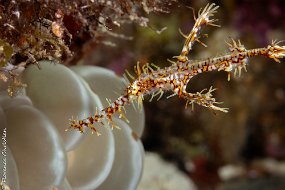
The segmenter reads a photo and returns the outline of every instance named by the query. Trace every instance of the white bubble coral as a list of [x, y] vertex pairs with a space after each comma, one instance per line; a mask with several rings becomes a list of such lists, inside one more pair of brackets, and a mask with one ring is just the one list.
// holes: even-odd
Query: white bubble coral
[[[144, 151], [140, 139], [144, 125], [144, 113], [135, 111], [133, 107], [128, 107], [126, 114], [130, 121], [129, 125], [117, 118], [116, 123], [122, 130], [111, 131], [108, 126], [98, 129], [103, 136], [97, 137], [89, 133], [80, 134], [76, 131], [65, 131], [68, 126], [68, 120], [71, 115], [79, 118], [94, 114], [96, 108], [101, 109], [105, 103], [105, 98], [111, 99], [116, 96], [114, 92], [120, 93], [123, 87], [121, 78], [117, 77], [114, 73], [106, 69], [90, 66], [75, 67], [71, 70], [65, 66], [48, 61], [40, 61], [41, 71], [34, 65], [29, 66], [23, 73], [23, 80], [28, 86], [21, 96], [13, 98], [8, 97], [3, 90], [0, 95], [0, 115], [1, 131], [7, 130], [7, 151], [7, 163], [0, 163], [1, 169], [6, 166], [6, 183], [12, 190], [50, 190], [54, 189], [65, 190], [75, 189], [80, 190], [103, 189], [114, 189], [118, 187], [131, 190], [136, 189], [140, 179], [143, 165]], [[0, 174], [5, 172], [0, 169]]]

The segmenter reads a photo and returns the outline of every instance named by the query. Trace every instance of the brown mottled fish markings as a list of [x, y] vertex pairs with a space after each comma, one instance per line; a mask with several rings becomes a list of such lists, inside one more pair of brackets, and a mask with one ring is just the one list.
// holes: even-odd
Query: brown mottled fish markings
[[273, 59], [277, 62], [280, 62], [279, 59], [285, 57], [285, 46], [280, 46], [278, 42], [274, 41], [265, 48], [246, 50], [239, 40], [228, 42], [230, 53], [225, 55], [198, 61], [189, 59], [188, 55], [195, 42], [198, 42], [203, 45], [206, 46], [200, 39], [199, 35], [202, 27], [208, 25], [219, 26], [213, 23], [217, 20], [211, 18], [219, 7], [214, 4], [208, 5], [203, 9], [200, 9], [198, 13], [198, 18], [196, 18], [194, 14], [195, 23], [192, 30], [188, 35], [182, 34], [186, 39], [180, 55], [175, 57], [177, 61], [168, 60], [172, 65], [168, 67], [161, 69], [154, 65], [146, 64], [141, 67], [137, 64], [134, 68], [137, 75], [136, 79], [127, 72], [127, 74], [134, 80], [128, 84], [123, 95], [118, 98], [113, 102], [108, 101], [110, 105], [100, 111], [96, 111], [95, 115], [82, 120], [70, 119], [70, 128], [78, 129], [81, 133], [84, 131], [83, 127], [88, 127], [99, 136], [100, 134], [94, 126], [95, 123], [104, 124], [106, 121], [111, 124], [112, 128], [117, 127], [113, 122], [112, 117], [114, 113], [119, 113], [120, 117], [127, 119], [122, 110], [126, 104], [129, 104], [137, 101], [140, 106], [143, 100], [146, 95], [151, 95], [150, 100], [151, 102], [155, 96], [158, 100], [161, 98], [165, 91], [171, 91], [173, 94], [168, 97], [177, 96], [186, 100], [186, 108], [189, 104], [193, 105], [195, 103], [213, 110], [228, 112], [227, 108], [222, 108], [216, 105], [219, 104], [212, 95], [212, 91], [216, 90], [211, 87], [207, 92], [203, 91], [194, 93], [190, 93], [186, 91], [187, 84], [191, 78], [201, 73], [212, 71], [224, 71], [228, 72], [228, 80], [230, 80], [230, 73], [234, 71], [234, 75], [240, 75], [243, 68], [245, 71], [249, 56], [250, 57], [261, 55]]

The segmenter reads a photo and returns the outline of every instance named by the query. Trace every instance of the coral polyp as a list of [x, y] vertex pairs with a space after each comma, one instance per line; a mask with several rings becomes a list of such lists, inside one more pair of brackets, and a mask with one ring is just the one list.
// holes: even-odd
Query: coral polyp
[[112, 117], [114, 113], [119, 113], [121, 118], [122, 117], [126, 119], [122, 111], [123, 107], [127, 104], [133, 103], [135, 100], [141, 105], [146, 95], [151, 95], [150, 101], [157, 95], [159, 100], [166, 91], [171, 91], [173, 94], [168, 97], [176, 96], [186, 100], [186, 106], [197, 104], [215, 111], [228, 112], [228, 109], [219, 106], [220, 102], [217, 102], [211, 93], [215, 90], [211, 86], [208, 91], [204, 90], [200, 92], [192, 93], [187, 92], [186, 89], [188, 82], [195, 76], [202, 73], [212, 71], [224, 71], [228, 72], [228, 79], [229, 81], [232, 72], [236, 75], [240, 75], [243, 68], [245, 70], [248, 63], [248, 58], [261, 55], [272, 59], [277, 62], [280, 62], [279, 58], [285, 57], [285, 46], [281, 46], [280, 42], [274, 41], [269, 45], [267, 47], [247, 50], [241, 43], [240, 40], [231, 39], [231, 42], [226, 42], [229, 46], [230, 53], [220, 56], [204, 59], [206, 60], [191, 60], [188, 55], [192, 49], [192, 48], [196, 41], [204, 46], [206, 46], [200, 39], [200, 35], [201, 29], [205, 26], [211, 26], [220, 27], [214, 22], [218, 20], [212, 18], [219, 7], [214, 4], [209, 4], [203, 9], [199, 10], [197, 18], [194, 13], [195, 24], [188, 35], [183, 34], [180, 30], [180, 32], [186, 39], [180, 55], [172, 57], [177, 60], [169, 60], [171, 66], [162, 69], [154, 65], [146, 64], [140, 67], [138, 63], [135, 67], [136, 79], [129, 74], [129, 77], [133, 80], [127, 84], [126, 88], [123, 94], [113, 102], [109, 102], [109, 106], [89, 117], [82, 120], [77, 120], [71, 119], [70, 128], [78, 129], [80, 132], [84, 132], [84, 127], [88, 127], [99, 136], [100, 134], [93, 124], [98, 123], [104, 124], [105, 121], [111, 124], [112, 128], [117, 127], [113, 122]]

